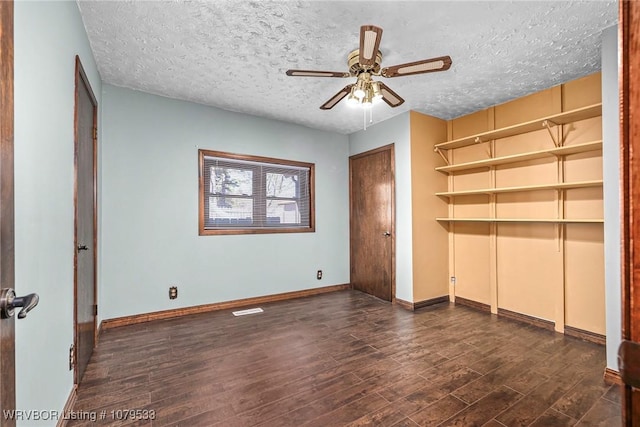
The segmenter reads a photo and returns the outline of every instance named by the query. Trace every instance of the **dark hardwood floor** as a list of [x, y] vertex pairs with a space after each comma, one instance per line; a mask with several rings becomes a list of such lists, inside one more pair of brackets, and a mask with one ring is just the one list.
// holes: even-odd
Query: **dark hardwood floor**
[[[264, 313], [235, 318], [228, 310], [110, 329], [103, 333], [79, 389], [74, 411], [95, 411], [98, 421], [70, 421], [69, 426], [121, 425], [132, 426], [344, 426], [348, 425], [425, 426], [621, 426], [619, 387], [606, 385], [602, 380], [605, 363], [604, 347], [470, 309], [445, 303], [410, 312], [356, 291], [346, 291], [263, 305]], [[146, 416], [155, 410], [155, 420], [132, 420], [130, 416]]]

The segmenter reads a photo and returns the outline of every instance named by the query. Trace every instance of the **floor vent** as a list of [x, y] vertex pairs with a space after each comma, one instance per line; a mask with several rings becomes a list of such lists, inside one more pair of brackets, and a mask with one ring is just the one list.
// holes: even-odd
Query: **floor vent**
[[234, 311], [233, 314], [235, 316], [240, 316], [253, 314], [262, 313], [264, 309], [260, 308], [250, 308], [252, 309], [247, 309], [238, 311]]

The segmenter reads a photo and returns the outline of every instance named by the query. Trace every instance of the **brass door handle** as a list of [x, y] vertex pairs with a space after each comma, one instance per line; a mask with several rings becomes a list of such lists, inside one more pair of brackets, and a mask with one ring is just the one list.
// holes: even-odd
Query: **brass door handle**
[[384, 237], [390, 237], [391, 235], [392, 234], [388, 231], [384, 231], [386, 232], [382, 233]]

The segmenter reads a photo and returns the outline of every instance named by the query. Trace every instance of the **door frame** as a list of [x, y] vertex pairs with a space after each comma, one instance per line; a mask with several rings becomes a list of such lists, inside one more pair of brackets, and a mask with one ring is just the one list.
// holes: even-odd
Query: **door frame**
[[[5, 288], [15, 288], [15, 269], [14, 178], [14, 26], [14, 0], [0, 1], [0, 232], [0, 287]], [[2, 319], [0, 342], [0, 410], [14, 410], [16, 405], [15, 398], [16, 380], [15, 373], [15, 316], [8, 319]], [[0, 416], [0, 426], [11, 427], [16, 425], [15, 417], [8, 417]]]
[[94, 349], [98, 339], [97, 330], [97, 129], [98, 125], [97, 118], [98, 103], [78, 55], [75, 56], [74, 128], [74, 193], [73, 197], [74, 203], [74, 350], [74, 384], [79, 384], [77, 359], [78, 349], [78, 252], [78, 172], [79, 128], [79, 91], [82, 84], [86, 87], [93, 105], [93, 170], [92, 174], [93, 184], [93, 235], [92, 248], [94, 269], [93, 274], [93, 288], [94, 322], [93, 326], [94, 342]]
[[[618, 31], [619, 55], [619, 70], [621, 157], [621, 182], [622, 216], [621, 220], [622, 236], [622, 339], [640, 344], [640, 213], [640, 188], [632, 183], [640, 177], [640, 120], [635, 113], [640, 112], [640, 85], [637, 81], [640, 77], [640, 30], [640, 4], [634, 1], [619, 1], [619, 27]], [[634, 389], [629, 385], [625, 385], [622, 406], [624, 426], [640, 425], [640, 390]], [[626, 366], [638, 372], [638, 367]]]
[[[352, 161], [370, 155], [385, 151], [389, 151], [390, 155], [391, 191], [391, 237], [391, 303], [396, 304], [396, 214], [395, 191], [396, 186], [395, 171], [395, 144], [393, 143], [356, 154], [349, 157], [349, 224], [350, 236], [354, 219], [352, 210]], [[350, 237], [349, 241], [350, 265], [350, 279], [351, 285], [353, 288], [353, 275], [352, 271], [353, 261], [353, 249]]]

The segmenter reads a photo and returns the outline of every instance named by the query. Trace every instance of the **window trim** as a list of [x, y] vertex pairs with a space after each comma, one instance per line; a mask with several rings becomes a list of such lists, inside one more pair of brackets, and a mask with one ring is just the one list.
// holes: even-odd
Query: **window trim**
[[[198, 192], [199, 206], [198, 221], [199, 235], [228, 235], [251, 234], [297, 233], [315, 232], [315, 164], [297, 161], [250, 155], [223, 152], [211, 150], [198, 149], [198, 176], [199, 187]], [[272, 227], [266, 227], [228, 228], [210, 229], [205, 227], [205, 206], [206, 186], [204, 180], [204, 169], [205, 157], [218, 157], [236, 161], [258, 162], [272, 164], [276, 167], [279, 166], [286, 166], [303, 167], [309, 169], [309, 227], [288, 227], [284, 226]]]

